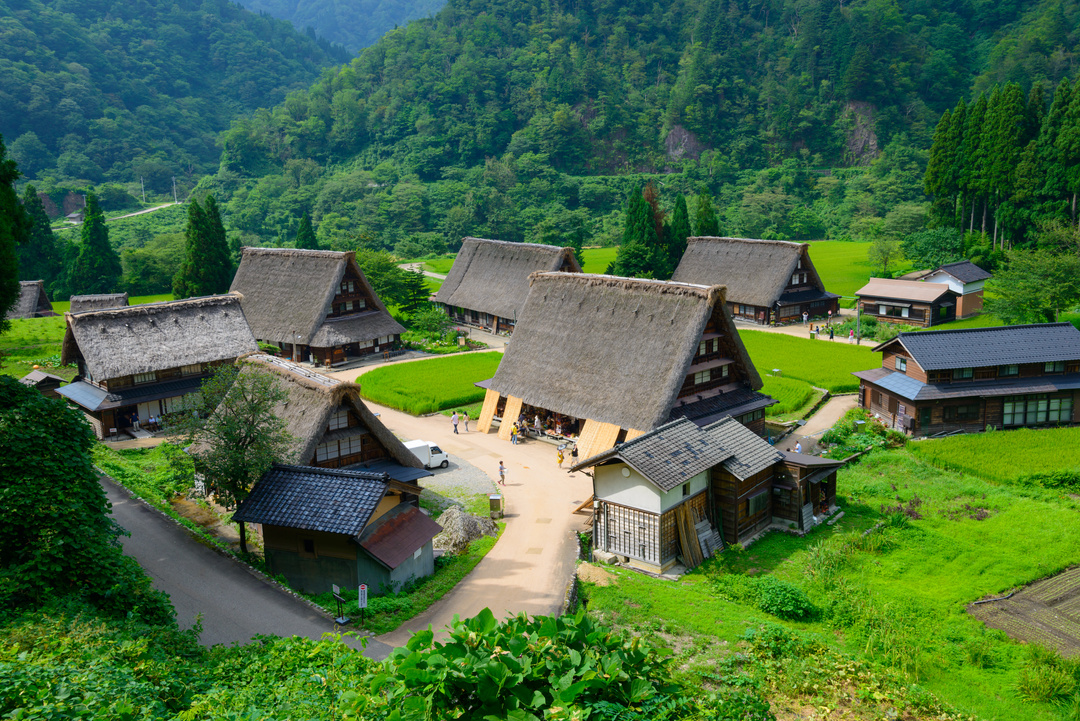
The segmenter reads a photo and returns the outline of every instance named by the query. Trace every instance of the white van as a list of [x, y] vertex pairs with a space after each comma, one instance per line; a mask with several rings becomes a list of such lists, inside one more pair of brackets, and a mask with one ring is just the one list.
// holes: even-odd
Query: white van
[[437, 466], [441, 468], [447, 468], [449, 464], [448, 455], [433, 443], [421, 440], [415, 440], [404, 443], [405, 447], [413, 453], [419, 459], [426, 469], [430, 469]]

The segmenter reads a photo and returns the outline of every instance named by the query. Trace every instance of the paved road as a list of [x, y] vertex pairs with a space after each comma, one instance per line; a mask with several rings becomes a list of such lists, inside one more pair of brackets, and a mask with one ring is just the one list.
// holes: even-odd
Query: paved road
[[[246, 567], [198, 542], [185, 530], [141, 501], [132, 498], [126, 490], [107, 479], [102, 479], [116, 521], [132, 534], [122, 540], [125, 552], [134, 557], [151, 578], [155, 587], [168, 594], [176, 610], [180, 628], [192, 628], [197, 614], [202, 614], [203, 630], [200, 640], [203, 645], [245, 643], [257, 635], [301, 636], [319, 640], [324, 633], [336, 631], [332, 620], [253, 574]], [[391, 648], [371, 639], [365, 655], [374, 658], [384, 658]], [[350, 638], [345, 641], [354, 648], [361, 647], [358, 640]]]
[[417, 263], [407, 263], [399, 264], [399, 267], [410, 272], [421, 271], [425, 276], [441, 280], [445, 280], [447, 276], [443, 274], [439, 274], [434, 272], [428, 271], [423, 269], [423, 263], [415, 262]]

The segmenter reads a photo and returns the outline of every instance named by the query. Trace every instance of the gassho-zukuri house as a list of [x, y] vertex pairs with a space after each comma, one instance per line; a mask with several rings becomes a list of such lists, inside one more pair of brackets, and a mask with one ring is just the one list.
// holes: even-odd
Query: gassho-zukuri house
[[279, 347], [283, 355], [299, 362], [305, 361], [324, 366], [337, 365], [362, 356], [387, 351], [396, 347], [404, 328], [393, 319], [358, 266], [354, 253], [315, 250], [244, 247], [230, 291], [241, 293], [244, 311], [256, 340]]
[[25, 319], [56, 316], [56, 314], [45, 291], [43, 280], [34, 280], [32, 281], [20, 281], [20, 292], [15, 305], [7, 317], [11, 319]]
[[433, 299], [455, 322], [479, 327], [497, 334], [512, 332], [529, 290], [529, 276], [535, 272], [552, 271], [581, 272], [581, 268], [571, 248], [546, 245], [471, 238], [465, 238], [448, 275]]
[[679, 418], [687, 418], [702, 426], [730, 415], [760, 434], [764, 428], [764, 409], [776, 401], [758, 392], [762, 383], [725, 308], [723, 287], [573, 273], [537, 273], [532, 276], [528, 297], [519, 317], [518, 328], [493, 379], [477, 384], [488, 389], [477, 429], [487, 433], [495, 419], [500, 419], [499, 437], [509, 440], [511, 426], [522, 417], [531, 425], [538, 414], [562, 436], [576, 440], [581, 456], [588, 457]]
[[827, 291], [810, 258], [809, 244], [784, 241], [717, 237], [693, 237], [688, 239], [686, 251], [672, 277], [673, 281], [706, 285], [723, 285], [727, 287], [726, 301], [733, 318], [763, 325], [801, 320], [803, 312], [812, 318], [826, 318], [839, 312], [839, 295]]
[[66, 327], [61, 356], [62, 363], [77, 365], [78, 372], [73, 382], [58, 389], [58, 393], [82, 409], [99, 439], [108, 437], [133, 426], [135, 416], [140, 423], [186, 408], [187, 396], [199, 392], [202, 383], [215, 366], [234, 362], [237, 357], [257, 350], [257, 344], [248, 326], [237, 293], [79, 313], [65, 313]]
[[1073, 425], [1080, 422], [1080, 331], [1069, 323], [1055, 323], [971, 329], [905, 332], [873, 349], [882, 354], [882, 367], [854, 373], [860, 380], [859, 403], [891, 427], [918, 436], [957, 431], [980, 432], [990, 427], [1003, 428]]
[[70, 304], [68, 312], [75, 313], [94, 310], [101, 310], [120, 307], [127, 307], [129, 303], [129, 297], [126, 293], [76, 295], [70, 296]]
[[260, 524], [266, 562], [270, 573], [284, 575], [293, 587], [311, 593], [331, 592], [333, 585], [352, 590], [365, 583], [373, 595], [397, 589], [409, 581], [434, 573], [433, 538], [443, 529], [416, 506], [417, 487], [397, 482], [386, 473], [275, 464], [255, 485], [233, 515], [234, 521]]
[[572, 471], [593, 467], [594, 549], [620, 556], [628, 565], [653, 573], [664, 573], [681, 558], [688, 568], [723, 549], [724, 544], [748, 543], [772, 527], [807, 531], [835, 510], [837, 470], [843, 462], [779, 451], [731, 417], [701, 427], [684, 417], [575, 464]]

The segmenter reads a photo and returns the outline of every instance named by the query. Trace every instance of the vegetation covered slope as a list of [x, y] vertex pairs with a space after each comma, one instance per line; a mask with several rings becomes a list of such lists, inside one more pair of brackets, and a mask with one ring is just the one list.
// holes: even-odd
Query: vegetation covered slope
[[253, 14], [225, 0], [163, 2], [159, 0], [124, 2], [117, 0], [0, 0], [0, 131], [25, 176], [51, 176], [91, 182], [145, 179], [148, 191], [169, 191], [172, 177], [207, 172], [216, 166], [215, 136], [239, 115], [280, 102], [287, 92], [310, 84], [322, 68], [346, 60], [344, 51], [300, 34], [285, 22]]

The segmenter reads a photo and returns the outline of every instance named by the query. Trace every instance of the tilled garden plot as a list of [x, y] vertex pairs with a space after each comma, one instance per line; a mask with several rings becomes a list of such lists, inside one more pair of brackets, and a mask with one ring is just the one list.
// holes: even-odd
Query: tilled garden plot
[[1054, 576], [1037, 582], [1017, 592], [1010, 599], [968, 606], [969, 613], [984, 622], [987, 626], [1001, 630], [1016, 640], [1038, 643], [1057, 650], [1065, 657], [1080, 655], [1080, 567], [1074, 567]]

